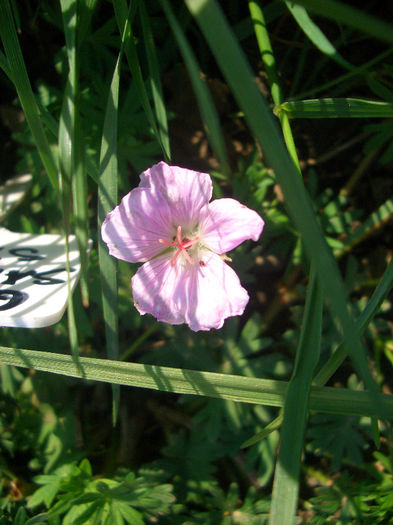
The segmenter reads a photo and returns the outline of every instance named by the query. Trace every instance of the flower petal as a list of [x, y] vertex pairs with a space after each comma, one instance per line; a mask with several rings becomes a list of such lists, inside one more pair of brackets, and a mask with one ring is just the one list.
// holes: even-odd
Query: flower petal
[[199, 229], [202, 244], [217, 254], [221, 254], [225, 253], [233, 249], [246, 240], [250, 239], [257, 241], [262, 231], [264, 224], [263, 219], [253, 210], [243, 205], [234, 199], [226, 198], [212, 201], [200, 211], [200, 220]]
[[210, 201], [212, 190], [210, 175], [169, 165], [162, 161], [141, 174], [141, 181], [139, 187], [133, 190], [124, 197], [119, 205], [109, 213], [103, 223], [101, 231], [102, 238], [107, 244], [111, 255], [130, 262], [144, 262], [162, 253], [165, 249], [158, 239], [171, 241], [176, 234], [177, 229], [180, 224], [184, 231], [196, 229], [200, 209]]
[[236, 273], [215, 254], [206, 251], [201, 253], [202, 257], [200, 261], [193, 265], [188, 263], [171, 265], [168, 255], [163, 255], [145, 263], [137, 272], [132, 279], [132, 284], [135, 306], [141, 314], [150, 313], [160, 321], [175, 324], [187, 323], [193, 331], [216, 329], [221, 328], [226, 318], [232, 316], [242, 314], [249, 299], [248, 293], [241, 285]]
[[187, 279], [187, 272], [183, 273], [184, 267], [182, 264], [171, 265], [171, 255], [165, 254], [144, 263], [138, 270], [132, 279], [132, 289], [135, 306], [141, 315], [148, 313], [153, 315], [158, 321], [165, 322], [172, 324], [181, 324], [185, 322], [184, 315], [184, 306], [187, 302], [185, 282]]
[[170, 207], [172, 215], [173, 225], [176, 229], [180, 224], [183, 229], [191, 229], [197, 226], [199, 218], [199, 210], [210, 201], [212, 194], [212, 182], [209, 174], [195, 171], [175, 166], [169, 166], [164, 162], [160, 162], [141, 174], [141, 180], [140, 187], [149, 187], [155, 195], [161, 195], [166, 201]]

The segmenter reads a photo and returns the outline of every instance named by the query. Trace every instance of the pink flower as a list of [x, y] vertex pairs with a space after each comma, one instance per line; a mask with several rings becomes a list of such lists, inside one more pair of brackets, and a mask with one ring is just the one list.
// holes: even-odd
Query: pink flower
[[141, 174], [139, 186], [126, 195], [115, 209], [108, 214], [102, 226], [102, 238], [107, 244], [111, 255], [130, 262], [144, 262], [131, 280], [135, 307], [142, 314], [150, 313], [159, 321], [175, 324], [187, 323], [193, 331], [221, 328], [226, 317], [242, 314], [249, 299], [248, 292], [241, 286], [238, 276], [224, 261], [226, 252], [233, 249], [247, 239], [257, 241], [262, 231], [264, 222], [256, 212], [230, 198], [219, 199], [209, 203], [212, 195], [212, 183], [209, 175], [160, 162]]

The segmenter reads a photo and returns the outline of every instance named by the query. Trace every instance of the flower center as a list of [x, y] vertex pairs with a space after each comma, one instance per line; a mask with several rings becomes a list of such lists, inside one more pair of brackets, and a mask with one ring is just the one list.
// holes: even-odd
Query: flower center
[[177, 235], [172, 242], [168, 241], [164, 239], [159, 239], [159, 242], [168, 246], [177, 248], [177, 250], [171, 261], [171, 266], [174, 266], [176, 261], [181, 253], [183, 253], [186, 259], [190, 264], [194, 264], [194, 262], [191, 258], [187, 250], [192, 246], [199, 240], [198, 236], [191, 240], [186, 237], [182, 239], [181, 226], [178, 226], [177, 231]]

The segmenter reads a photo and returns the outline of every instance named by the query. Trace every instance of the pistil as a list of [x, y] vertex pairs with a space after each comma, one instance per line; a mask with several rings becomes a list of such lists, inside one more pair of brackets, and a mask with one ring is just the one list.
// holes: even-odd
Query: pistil
[[198, 236], [191, 240], [186, 237], [182, 239], [181, 228], [180, 224], [177, 229], [177, 236], [173, 242], [168, 241], [164, 239], [159, 239], [159, 242], [168, 246], [178, 248], [177, 251], [171, 261], [171, 266], [174, 266], [180, 254], [183, 252], [186, 259], [190, 264], [194, 264], [194, 262], [190, 256], [187, 250], [199, 240]]

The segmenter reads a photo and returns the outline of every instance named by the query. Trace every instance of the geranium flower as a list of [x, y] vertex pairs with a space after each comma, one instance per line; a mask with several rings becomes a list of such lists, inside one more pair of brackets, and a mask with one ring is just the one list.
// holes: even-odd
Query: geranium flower
[[238, 276], [226, 262], [225, 253], [233, 249], [247, 239], [257, 241], [265, 223], [257, 213], [233, 199], [227, 198], [210, 201], [212, 194], [212, 183], [209, 175], [160, 162], [140, 175], [140, 184], [123, 198], [119, 206], [108, 214], [102, 226], [102, 238], [107, 244], [111, 255], [127, 261], [144, 263], [132, 278], [132, 288], [135, 307], [142, 314], [151, 313], [159, 321], [175, 324], [187, 323], [193, 331], [221, 328], [225, 319], [243, 313], [249, 298], [247, 291], [241, 286]]

